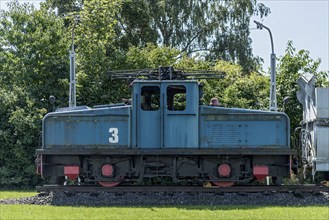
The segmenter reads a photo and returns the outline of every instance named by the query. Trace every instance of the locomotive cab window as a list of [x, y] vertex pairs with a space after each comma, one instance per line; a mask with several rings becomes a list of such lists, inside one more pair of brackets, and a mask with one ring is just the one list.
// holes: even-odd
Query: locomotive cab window
[[171, 85], [167, 87], [167, 109], [171, 111], [184, 111], [186, 108], [186, 87], [181, 85]]
[[156, 86], [143, 86], [141, 89], [141, 109], [145, 111], [154, 111], [159, 110], [160, 106], [160, 88]]

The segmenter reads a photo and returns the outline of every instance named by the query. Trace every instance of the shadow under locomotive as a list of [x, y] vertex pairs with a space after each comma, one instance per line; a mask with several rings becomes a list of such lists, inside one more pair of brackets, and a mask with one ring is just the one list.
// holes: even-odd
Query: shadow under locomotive
[[[169, 177], [175, 182], [194, 182], [202, 184], [208, 182], [221, 186], [230, 186], [236, 183], [249, 183], [254, 179], [261, 180], [270, 175], [274, 183], [281, 184], [282, 178], [289, 177], [292, 167], [292, 156], [296, 153], [290, 148], [289, 119], [285, 113], [201, 105], [199, 101], [202, 94], [202, 87], [197, 80], [188, 78], [208, 75], [206, 74], [193, 74], [189, 75], [171, 68], [159, 68], [161, 69], [137, 74], [142, 77], [134, 80], [132, 84], [132, 97], [131, 104], [120, 104], [97, 106], [93, 108], [82, 106], [71, 108], [63, 108], [46, 115], [43, 121], [42, 148], [37, 150], [37, 167], [38, 173], [48, 180], [50, 184], [65, 184], [68, 179], [72, 180], [81, 185], [86, 184], [98, 184], [108, 187], [115, 186], [123, 182], [141, 182], [144, 178], [161, 177]], [[125, 73], [126, 77], [131, 75]]]

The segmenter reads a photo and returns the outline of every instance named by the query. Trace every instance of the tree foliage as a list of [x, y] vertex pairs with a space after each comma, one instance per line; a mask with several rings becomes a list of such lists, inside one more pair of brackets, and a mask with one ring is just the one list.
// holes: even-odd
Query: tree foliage
[[115, 15], [120, 7], [120, 1], [110, 0], [92, 0], [84, 3], [84, 7], [79, 13], [79, 21], [76, 21], [77, 17], [73, 16], [71, 19], [70, 33], [75, 23], [77, 27], [74, 29], [76, 50], [77, 54], [77, 78], [78, 82], [77, 95], [77, 100], [78, 104], [85, 104], [92, 105], [102, 103], [106, 103], [118, 101], [117, 94], [123, 89], [115, 83], [111, 84], [108, 75], [108, 71], [114, 67], [112, 66], [118, 67], [116, 61], [116, 50], [113, 43], [116, 38], [116, 34], [114, 28], [117, 22]]
[[[37, 100], [47, 98], [51, 95], [66, 98], [68, 89], [67, 73], [68, 71], [68, 55], [67, 50], [68, 46], [66, 34], [63, 28], [63, 22], [45, 8], [36, 11], [31, 5], [13, 2], [9, 4], [9, 11], [1, 11], [0, 18], [0, 81], [2, 86], [10, 89], [14, 85], [24, 88], [29, 95]], [[43, 104], [39, 102], [40, 106]]]
[[58, 15], [60, 16], [64, 16], [70, 13], [75, 12], [79, 12], [83, 8], [83, 4], [84, 0], [48, 0], [46, 1], [49, 8], [56, 9]]
[[267, 109], [269, 102], [269, 77], [252, 71], [250, 74], [244, 75], [242, 67], [236, 64], [221, 60], [217, 61], [215, 64], [205, 61], [197, 60], [186, 56], [176, 64], [177, 68], [199, 70], [212, 70], [225, 73], [225, 77], [222, 79], [213, 79], [202, 81], [203, 85], [204, 94], [202, 101], [206, 104], [210, 102], [211, 98], [216, 97], [220, 100], [221, 106], [226, 107], [240, 108], [257, 109]]
[[50, 94], [63, 98], [57, 101], [63, 104], [63, 100], [67, 100], [68, 83], [66, 73], [68, 72], [67, 51], [66, 52], [67, 45], [62, 22], [56, 18], [55, 14], [44, 8], [36, 10], [30, 5], [13, 2], [9, 4], [9, 11], [0, 11], [0, 108], [0, 140], [1, 146], [0, 153], [1, 157], [0, 182], [1, 186], [9, 186], [32, 185], [36, 183], [35, 169], [34, 164], [34, 153], [39, 144], [39, 140], [41, 128], [41, 120], [46, 111], [49, 106], [41, 101], [48, 98]]
[[[115, 15], [118, 21], [115, 29], [117, 36], [115, 42], [117, 47], [121, 50], [128, 51], [131, 46], [144, 47], [149, 43], [178, 49], [182, 53], [192, 55], [196, 53], [210, 61], [214, 61], [220, 59], [237, 63], [242, 66], [245, 73], [256, 69], [259, 61], [252, 54], [249, 26], [251, 16], [256, 15], [261, 17], [267, 16], [270, 11], [265, 5], [254, 0], [233, 0], [229, 1], [207, 0], [195, 0], [191, 1], [181, 0], [128, 0], [126, 1], [121, 1], [121, 6]], [[64, 3], [59, 0], [48, 0], [51, 4], [53, 8], [57, 8], [59, 12], [65, 15], [81, 10], [84, 11], [89, 2], [94, 2], [91, 4], [103, 4], [104, 0], [92, 1], [79, 1], [75, 3], [71, 0]]]
[[40, 131], [41, 127], [41, 120], [46, 111], [45, 109], [36, 109], [35, 106], [34, 100], [27, 96], [24, 90], [14, 85], [10, 91], [5, 89], [0, 88], [0, 141], [1, 145], [0, 154], [0, 183], [1, 187], [24, 187], [36, 185], [38, 178], [35, 174], [34, 157], [36, 148], [39, 144]]
[[234, 107], [252, 109], [264, 109], [262, 110], [268, 109], [269, 98], [269, 82], [268, 77], [259, 74], [254, 72], [249, 75], [240, 77], [225, 89], [224, 93], [223, 102], [229, 107]]
[[[302, 74], [306, 73], [310, 73], [316, 76], [317, 80], [316, 87], [329, 87], [329, 71], [320, 71], [318, 70], [321, 60], [319, 59], [315, 60], [310, 57], [310, 52], [306, 50], [302, 50], [296, 51], [291, 41], [288, 41], [287, 48], [285, 54], [281, 57], [279, 59], [277, 70], [277, 92], [278, 106], [281, 111], [283, 108], [290, 118], [291, 126], [291, 134], [295, 134], [294, 133], [295, 128], [299, 127], [300, 123], [302, 120], [302, 105], [298, 102], [297, 97], [298, 86], [296, 82], [298, 78], [302, 76]], [[289, 102], [283, 107], [283, 100], [285, 97], [289, 97]]]
[[170, 66], [177, 62], [177, 56], [179, 55], [179, 51], [176, 49], [172, 49], [168, 47], [156, 47], [158, 46], [152, 44], [148, 44], [145, 48], [140, 49], [137, 47], [131, 47], [128, 52], [127, 54], [126, 61], [126, 65], [127, 69], [134, 69], [157, 68], [160, 66]]

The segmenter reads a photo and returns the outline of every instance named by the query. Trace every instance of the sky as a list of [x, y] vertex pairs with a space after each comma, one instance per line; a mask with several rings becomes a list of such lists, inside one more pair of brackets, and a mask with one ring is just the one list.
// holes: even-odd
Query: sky
[[329, 0], [264, 0], [262, 1], [258, 0], [257, 3], [262, 3], [271, 9], [271, 13], [266, 17], [261, 20], [255, 17], [251, 21], [250, 28], [252, 42], [253, 54], [261, 57], [265, 60], [263, 66], [266, 70], [270, 65], [270, 61], [271, 45], [268, 31], [264, 29], [260, 30], [256, 29], [256, 24], [252, 23], [254, 19], [261, 22], [271, 30], [273, 37], [274, 47], [274, 51], [277, 57], [284, 56], [288, 41], [291, 40], [297, 51], [304, 49], [310, 51], [310, 57], [313, 59], [321, 58], [322, 61], [319, 70], [329, 70]]
[[[269, 34], [267, 30], [258, 30], [253, 22], [255, 20], [261, 22], [271, 30], [273, 37], [274, 47], [274, 51], [277, 57], [284, 56], [288, 41], [291, 40], [297, 51], [304, 49], [309, 51], [311, 58], [315, 60], [319, 57], [322, 61], [319, 70], [329, 70], [329, 0], [258, 0], [257, 3], [263, 3], [271, 9], [271, 13], [266, 17], [261, 20], [257, 17], [251, 18], [250, 29], [252, 42], [253, 54], [264, 59], [263, 69], [266, 71], [270, 65], [270, 60], [271, 46]], [[21, 2], [32, 2], [36, 5], [45, 0], [18, 0]], [[4, 9], [8, 0], [0, 0], [0, 9]]]
[[[38, 8], [38, 6], [40, 2], [44, 2], [46, 0], [18, 0], [19, 2], [26, 3], [34, 3]], [[8, 8], [6, 7], [6, 3], [13, 1], [14, 0], [0, 0], [0, 9]]]

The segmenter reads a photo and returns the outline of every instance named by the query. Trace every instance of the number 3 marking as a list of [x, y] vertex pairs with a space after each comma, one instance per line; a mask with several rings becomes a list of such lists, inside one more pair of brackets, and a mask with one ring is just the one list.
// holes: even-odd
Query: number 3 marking
[[109, 136], [109, 142], [112, 143], [117, 143], [119, 142], [118, 129], [119, 128], [109, 128], [109, 132], [111, 136], [110, 138]]

